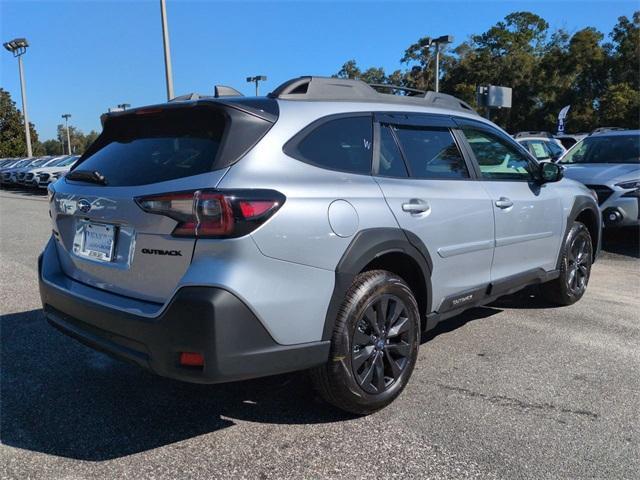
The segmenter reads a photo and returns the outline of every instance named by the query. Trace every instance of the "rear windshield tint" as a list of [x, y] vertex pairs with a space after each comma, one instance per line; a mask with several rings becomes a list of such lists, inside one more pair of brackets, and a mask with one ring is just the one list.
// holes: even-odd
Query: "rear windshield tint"
[[107, 122], [104, 132], [90, 150], [88, 156], [75, 168], [79, 170], [97, 171], [105, 177], [109, 186], [126, 186], [150, 184], [204, 173], [216, 169], [215, 164], [228, 120], [224, 111], [207, 108], [187, 108], [183, 109], [170, 109], [148, 114], [135, 114], [113, 119]]

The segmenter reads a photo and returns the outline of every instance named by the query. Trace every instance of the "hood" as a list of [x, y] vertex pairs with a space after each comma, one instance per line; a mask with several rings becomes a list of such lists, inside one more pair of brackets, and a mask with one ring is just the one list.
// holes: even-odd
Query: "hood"
[[619, 182], [619, 177], [627, 178], [635, 175], [640, 177], [640, 164], [564, 164], [565, 169], [563, 174], [568, 178], [573, 179], [585, 184], [606, 184]]
[[73, 165], [70, 165], [66, 166], [54, 166], [48, 167], [34, 168], [30, 170], [34, 172], [35, 173], [46, 173], [65, 172], [69, 171], [72, 166]]

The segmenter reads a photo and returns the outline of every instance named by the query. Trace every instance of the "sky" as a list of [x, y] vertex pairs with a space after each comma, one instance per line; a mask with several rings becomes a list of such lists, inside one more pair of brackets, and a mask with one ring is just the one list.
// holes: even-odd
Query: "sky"
[[[287, 79], [303, 75], [330, 75], [336, 73], [346, 60], [355, 59], [361, 67], [382, 66], [389, 72], [401, 67], [400, 58], [407, 47], [423, 36], [454, 35], [456, 45], [473, 34], [483, 32], [512, 11], [531, 11], [543, 17], [552, 29], [563, 28], [571, 33], [590, 25], [607, 34], [621, 15], [631, 16], [640, 6], [639, 1], [438, 1], [407, 2], [339, 1], [262, 1], [256, 2], [167, 0], [167, 8], [175, 95], [197, 92], [211, 95], [215, 84], [230, 85], [248, 95], [253, 94], [253, 86], [245, 81], [248, 75], [266, 75], [269, 80], [261, 84], [261, 93], [268, 92]], [[26, 37], [31, 45], [24, 58], [29, 119], [35, 124], [41, 140], [54, 138], [63, 113], [71, 113], [70, 123], [83, 131], [100, 130], [100, 115], [117, 104], [146, 105], [166, 101], [166, 93], [159, 0], [116, 1], [63, 1], [0, 0], [0, 39], [4, 42], [17, 37]], [[17, 61], [3, 49], [0, 53], [0, 86], [8, 91], [21, 109]]]

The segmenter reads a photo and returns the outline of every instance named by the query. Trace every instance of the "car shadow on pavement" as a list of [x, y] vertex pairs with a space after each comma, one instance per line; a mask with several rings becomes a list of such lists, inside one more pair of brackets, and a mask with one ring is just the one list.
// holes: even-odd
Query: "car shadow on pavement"
[[3, 316], [0, 321], [1, 339], [0, 399], [2, 407], [0, 418], [0, 441], [5, 445], [58, 456], [89, 461], [103, 461], [145, 451], [223, 429], [235, 425], [234, 419], [263, 423], [308, 424], [342, 421], [355, 418], [336, 410], [320, 401], [313, 392], [304, 373], [284, 375], [221, 385], [199, 385], [179, 382], [155, 376], [135, 366], [115, 360], [92, 350], [64, 336], [47, 324], [40, 309]]
[[626, 227], [624, 228], [606, 228], [603, 230], [602, 243], [602, 250], [611, 253], [628, 256], [635, 258], [640, 258], [640, 228], [634, 227]]
[[[0, 321], [0, 400], [2, 408], [0, 416], [0, 442], [13, 447], [68, 458], [90, 461], [104, 461], [153, 449], [233, 426], [238, 421], [281, 424], [309, 424], [346, 421], [357, 418], [329, 406], [316, 396], [304, 372], [220, 385], [197, 385], [161, 378], [132, 365], [111, 358], [84, 346], [60, 333], [45, 322], [41, 309], [1, 316]], [[500, 313], [501, 309], [491, 306], [475, 308], [442, 322], [423, 336], [422, 343], [462, 327], [468, 323]]]
[[440, 335], [451, 332], [473, 321], [487, 318], [501, 312], [503, 310], [487, 306], [470, 309], [454, 317], [444, 320], [437, 324], [435, 328], [423, 333], [421, 340], [421, 345], [431, 340]]

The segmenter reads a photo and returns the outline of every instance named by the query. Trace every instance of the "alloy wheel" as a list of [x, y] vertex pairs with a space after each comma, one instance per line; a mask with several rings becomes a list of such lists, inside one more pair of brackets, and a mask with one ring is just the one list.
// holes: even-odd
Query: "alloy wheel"
[[585, 290], [588, 282], [590, 271], [590, 251], [587, 239], [583, 236], [577, 236], [572, 243], [568, 253], [567, 286], [570, 291], [575, 294], [580, 294]]
[[351, 354], [352, 368], [356, 379], [361, 388], [368, 393], [375, 394], [381, 393], [393, 385], [409, 363], [415, 340], [413, 323], [409, 317], [409, 310], [403, 301], [395, 295], [386, 294], [375, 298], [366, 308], [362, 317], [356, 324], [352, 342]]

